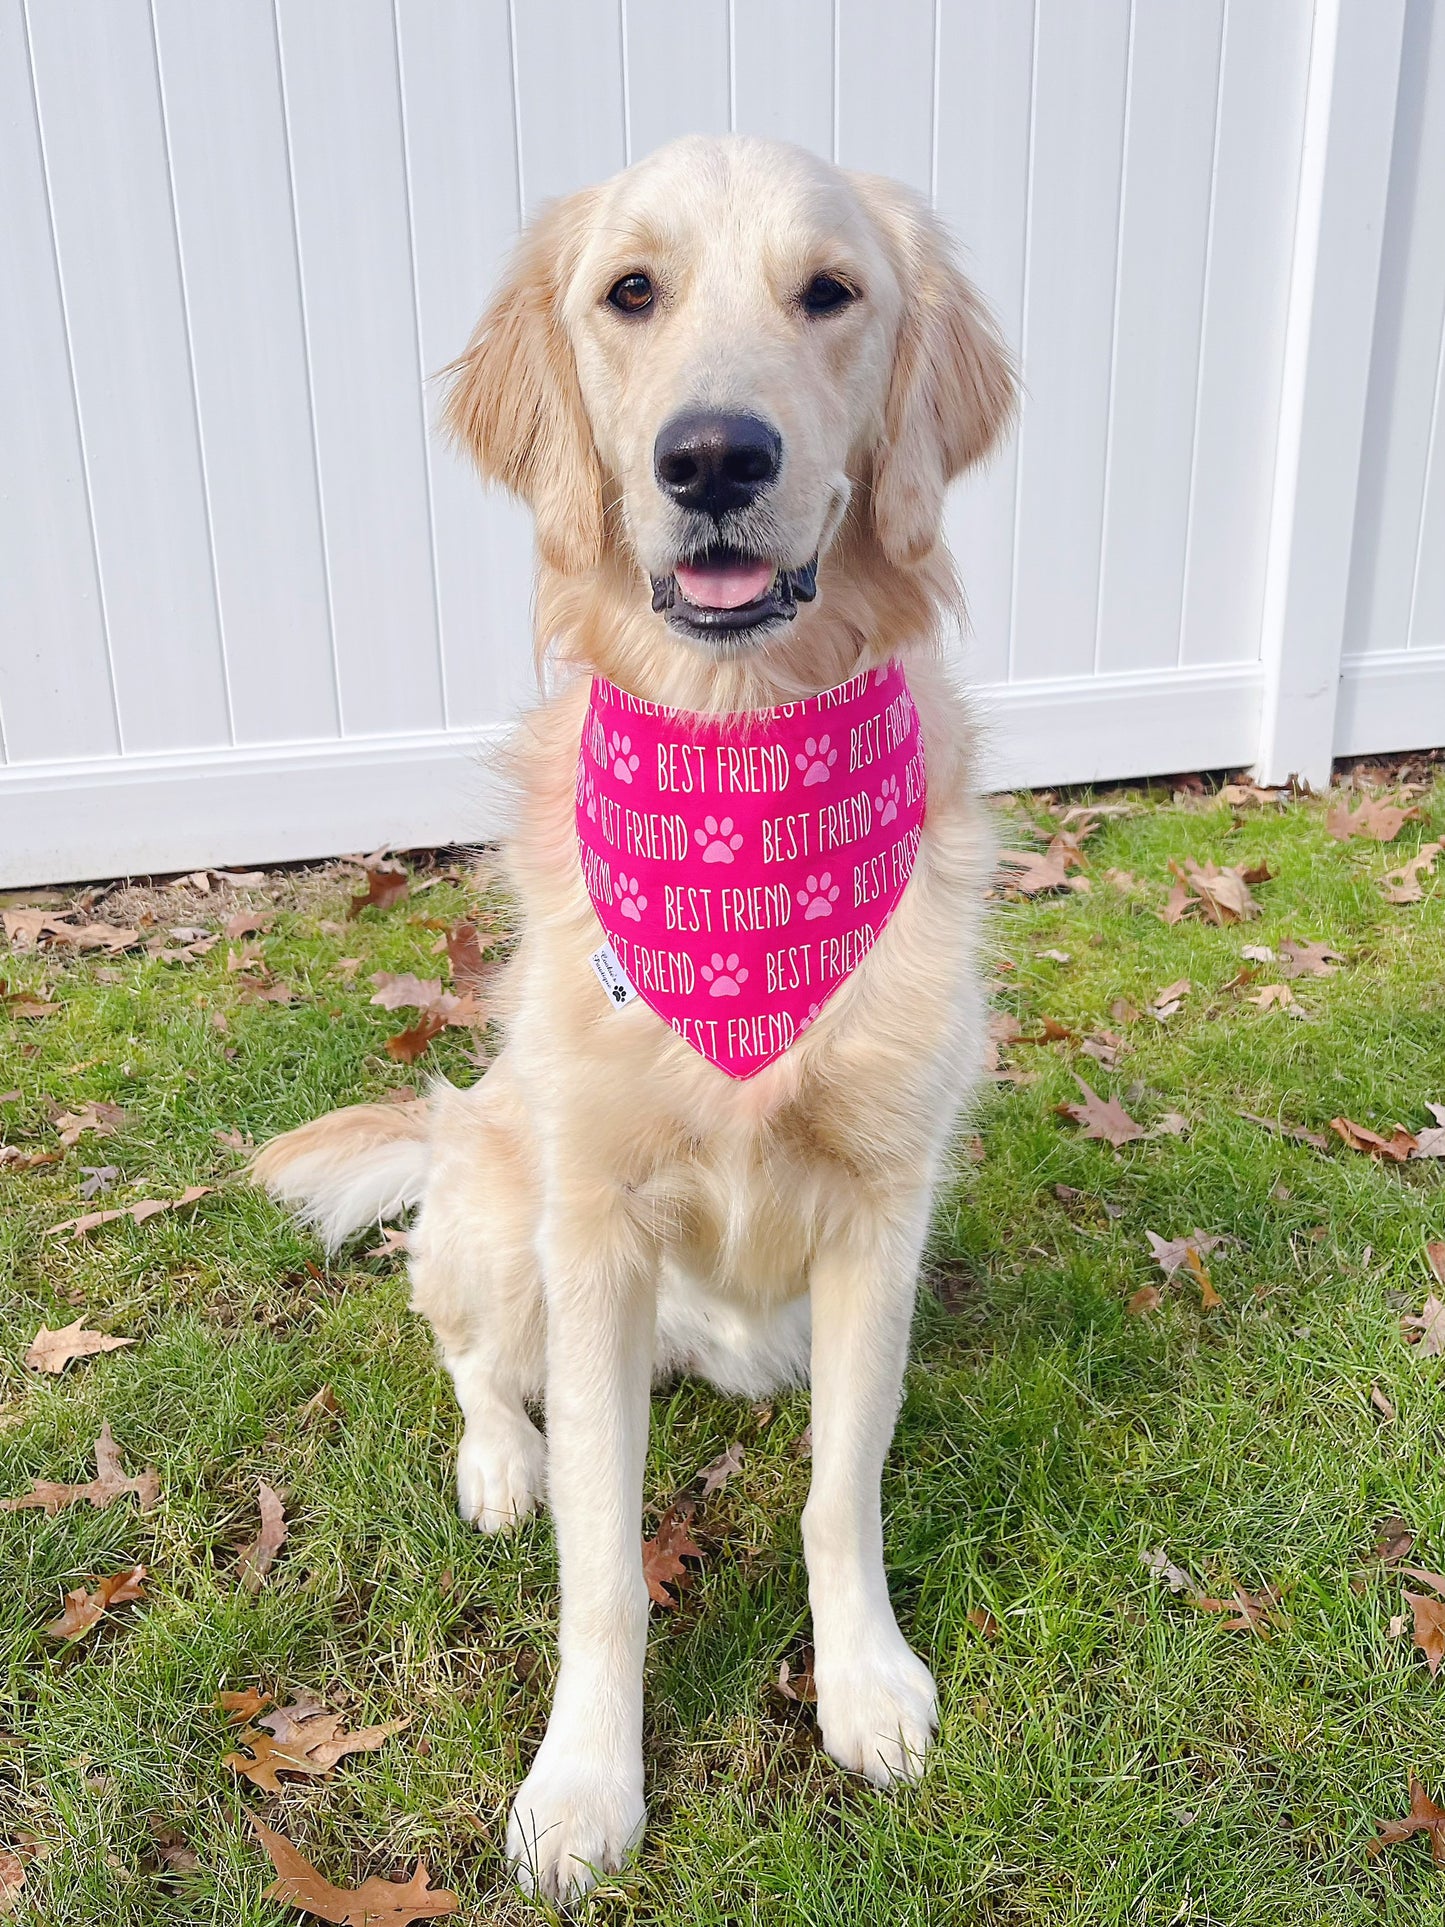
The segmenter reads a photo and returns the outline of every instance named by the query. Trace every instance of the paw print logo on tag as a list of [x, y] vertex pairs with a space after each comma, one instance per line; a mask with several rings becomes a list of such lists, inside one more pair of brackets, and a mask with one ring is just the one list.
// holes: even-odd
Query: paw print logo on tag
[[829, 735], [825, 733], [816, 738], [808, 737], [803, 749], [795, 753], [795, 762], [798, 769], [803, 772], [803, 786], [807, 787], [828, 781], [839, 752], [831, 744]]
[[731, 863], [744, 841], [743, 834], [735, 831], [732, 817], [715, 818], [709, 814], [694, 832], [695, 843], [701, 848], [703, 863]]
[[640, 924], [642, 911], [647, 908], [648, 898], [640, 893], [640, 878], [630, 878], [620, 872], [617, 878], [618, 908], [622, 916]]
[[879, 792], [875, 799], [875, 805], [878, 809], [880, 826], [888, 824], [897, 818], [899, 807], [899, 785], [896, 776], [886, 775], [881, 780]]
[[840, 894], [840, 887], [832, 882], [831, 873], [826, 871], [816, 876], [807, 876], [804, 886], [796, 891], [797, 902], [803, 907], [804, 920], [812, 920], [830, 915]]
[[618, 781], [632, 783], [633, 774], [639, 767], [639, 757], [632, 749], [630, 736], [614, 732], [610, 737], [609, 750], [613, 774]]
[[720, 953], [713, 953], [710, 964], [703, 964], [700, 968], [700, 975], [703, 981], [709, 985], [709, 995], [713, 997], [738, 996], [742, 985], [747, 981], [749, 973], [746, 967], [741, 967], [738, 953], [730, 953], [725, 957]]

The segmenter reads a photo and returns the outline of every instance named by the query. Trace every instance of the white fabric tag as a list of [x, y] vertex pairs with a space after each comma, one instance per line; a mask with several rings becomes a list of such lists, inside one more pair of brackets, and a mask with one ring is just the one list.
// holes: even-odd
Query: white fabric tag
[[591, 955], [588, 961], [613, 1006], [619, 1009], [637, 1000], [638, 994], [623, 969], [611, 945], [606, 942]]

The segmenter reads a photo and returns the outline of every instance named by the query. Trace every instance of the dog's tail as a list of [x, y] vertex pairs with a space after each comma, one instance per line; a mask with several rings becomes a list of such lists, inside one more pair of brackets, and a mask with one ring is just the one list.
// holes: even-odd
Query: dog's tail
[[363, 1227], [393, 1217], [422, 1199], [429, 1163], [427, 1101], [356, 1106], [334, 1111], [269, 1141], [256, 1155], [248, 1171], [251, 1179], [317, 1229], [328, 1249], [334, 1249]]

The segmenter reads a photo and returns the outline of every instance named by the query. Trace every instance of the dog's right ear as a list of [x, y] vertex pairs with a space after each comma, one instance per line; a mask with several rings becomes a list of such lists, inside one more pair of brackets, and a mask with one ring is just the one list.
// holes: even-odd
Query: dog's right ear
[[452, 379], [442, 418], [452, 438], [467, 449], [484, 475], [525, 499], [533, 509], [539, 550], [547, 563], [565, 574], [583, 574], [600, 560], [603, 526], [601, 471], [581, 395], [573, 352], [561, 319], [561, 300], [593, 194], [585, 191], [549, 205], [530, 224], [517, 244], [503, 281], [462, 355], [445, 372]]

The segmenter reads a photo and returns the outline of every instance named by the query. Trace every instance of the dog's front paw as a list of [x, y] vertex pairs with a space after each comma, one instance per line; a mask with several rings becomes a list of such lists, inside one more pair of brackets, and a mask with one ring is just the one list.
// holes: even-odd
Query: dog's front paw
[[580, 1750], [554, 1747], [550, 1739], [544, 1742], [514, 1802], [507, 1834], [507, 1852], [525, 1892], [561, 1905], [575, 1901], [593, 1887], [601, 1874], [618, 1871], [641, 1837], [645, 1819], [640, 1758], [630, 1773]]
[[850, 1652], [846, 1658], [830, 1659], [820, 1649], [814, 1665], [818, 1719], [826, 1752], [840, 1765], [880, 1786], [919, 1779], [938, 1721], [936, 1689], [929, 1669], [896, 1632], [886, 1641], [878, 1641], [874, 1651]]
[[486, 1425], [469, 1423], [459, 1449], [457, 1469], [458, 1508], [462, 1519], [489, 1533], [512, 1526], [535, 1507], [544, 1488], [546, 1461], [545, 1440], [535, 1425], [522, 1414], [514, 1423]]

